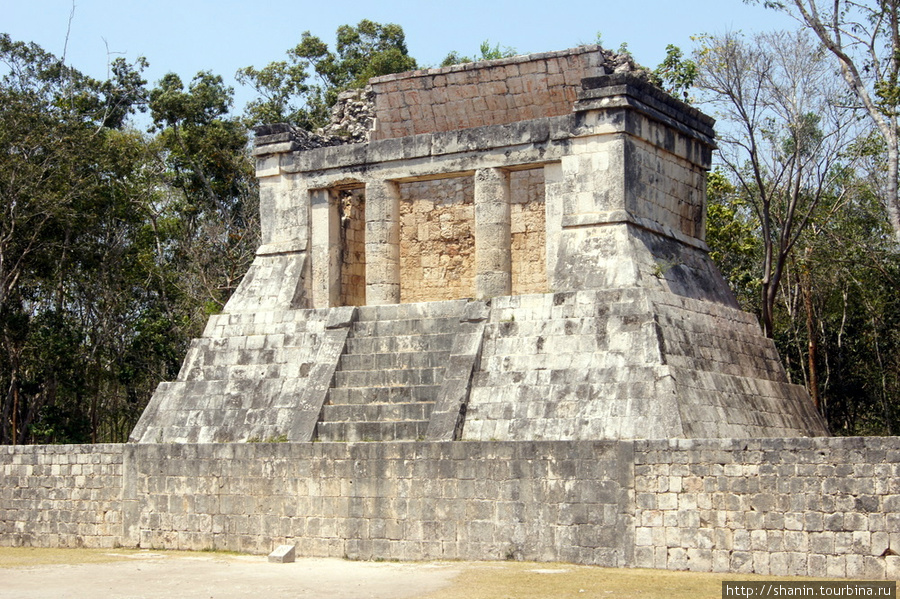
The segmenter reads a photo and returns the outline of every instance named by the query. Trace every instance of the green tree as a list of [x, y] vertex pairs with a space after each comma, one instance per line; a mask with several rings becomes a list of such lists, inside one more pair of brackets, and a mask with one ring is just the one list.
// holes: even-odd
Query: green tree
[[273, 62], [261, 69], [246, 67], [239, 70], [237, 76], [239, 82], [253, 86], [261, 98], [249, 103], [246, 109], [246, 122], [250, 125], [284, 122], [309, 130], [327, 125], [331, 107], [335, 104], [339, 93], [348, 89], [364, 87], [372, 77], [416, 69], [416, 62], [408, 53], [402, 28], [395, 24], [382, 24], [362, 19], [356, 27], [345, 25], [338, 28], [335, 52], [330, 50], [325, 42], [308, 32], [304, 32], [298, 45], [287, 51], [288, 60]]
[[[201, 72], [186, 88], [176, 75], [168, 75], [149, 93], [139, 73], [146, 63], [113, 62], [109, 81], [91, 80], [33, 44], [16, 42], [1, 36], [0, 57], [6, 66], [0, 89], [0, 443], [124, 441], [158, 382], [175, 377], [189, 339], [198, 334], [210, 311], [219, 311], [247, 268], [258, 243], [257, 195], [245, 130], [237, 118], [228, 116], [232, 93], [217, 76]], [[130, 114], [149, 105], [156, 134], [151, 136], [129, 127]]]
[[693, 86], [698, 74], [697, 64], [693, 60], [684, 57], [682, 50], [677, 46], [670, 44], [666, 46], [666, 57], [652, 73], [654, 83], [672, 95], [681, 96], [685, 101], [689, 100], [688, 90]]
[[230, 296], [249, 266], [259, 241], [258, 224], [258, 195], [246, 130], [237, 118], [229, 116], [233, 91], [223, 84], [221, 77], [203, 71], [197, 75], [186, 89], [177, 74], [167, 74], [149, 94], [149, 106], [157, 136], [163, 180], [167, 185], [151, 219], [158, 243], [168, 249], [158, 255], [177, 275], [181, 293], [187, 297], [196, 314], [193, 318], [198, 323], [211, 312], [218, 312]]
[[762, 243], [758, 236], [759, 226], [752, 208], [722, 169], [717, 168], [707, 175], [707, 216], [706, 241], [710, 249], [710, 256], [723, 274], [744, 310], [759, 314], [760, 282], [758, 267], [762, 253]]
[[[162, 372], [173, 374], [177, 365], [169, 350], [181, 342], [168, 321], [167, 349], [154, 353], [137, 344], [146, 315], [166, 311], [167, 292], [160, 287], [154, 237], [148, 235], [146, 215], [153, 210], [162, 182], [155, 176], [158, 157], [149, 138], [127, 127], [129, 115], [143, 106], [147, 96], [140, 70], [147, 64], [141, 59], [131, 66], [118, 59], [111, 66], [111, 78], [105, 82], [88, 78], [35, 45], [17, 42], [0, 35], [0, 57], [7, 68], [0, 86], [0, 300], [0, 385], [0, 443], [43, 442], [78, 442], [123, 439]], [[124, 376], [123, 366], [139, 359], [153, 367]]]
[[777, 33], [760, 35], [748, 42], [735, 35], [706, 38], [698, 56], [699, 77], [696, 82], [719, 119], [719, 160], [738, 188], [741, 198], [753, 207], [762, 245], [760, 276], [760, 316], [765, 334], [771, 337], [775, 334], [774, 311], [781, 279], [792, 251], [814, 220], [823, 195], [841, 193], [841, 175], [848, 159], [845, 151], [855, 132], [850, 115], [836, 107], [834, 80], [823, 63], [823, 57], [806, 37], [798, 34]]
[[895, 289], [900, 279], [900, 260], [877, 193], [861, 179], [847, 181], [848, 192], [842, 198], [828, 198], [825, 209], [787, 265], [782, 284], [781, 300], [776, 316], [776, 340], [794, 378], [805, 383], [833, 432], [852, 435], [895, 434], [900, 408], [900, 303]]

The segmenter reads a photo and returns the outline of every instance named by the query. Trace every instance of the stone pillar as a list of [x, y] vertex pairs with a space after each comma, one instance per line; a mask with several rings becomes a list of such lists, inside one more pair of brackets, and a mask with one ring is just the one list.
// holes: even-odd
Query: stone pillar
[[311, 249], [311, 261], [312, 279], [311, 284], [312, 306], [316, 308], [325, 308], [338, 305], [340, 289], [340, 220], [333, 190], [327, 189], [319, 189], [310, 191]]
[[371, 181], [366, 184], [366, 220], [365, 243], [366, 269], [366, 304], [371, 305], [396, 304], [400, 302], [400, 193], [398, 184], [388, 181]]
[[545, 165], [544, 170], [545, 198], [545, 235], [547, 284], [549, 289], [558, 289], [557, 280], [557, 261], [560, 239], [562, 234], [563, 204], [566, 197], [567, 183], [563, 176], [561, 163], [557, 162]]
[[476, 277], [476, 298], [482, 299], [511, 294], [512, 285], [511, 266], [510, 186], [508, 173], [500, 169], [492, 168], [476, 170], [474, 185]]

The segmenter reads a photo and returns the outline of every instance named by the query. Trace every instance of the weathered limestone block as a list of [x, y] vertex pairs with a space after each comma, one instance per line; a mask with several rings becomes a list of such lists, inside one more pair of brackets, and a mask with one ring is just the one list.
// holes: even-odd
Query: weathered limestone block
[[296, 556], [296, 547], [293, 545], [280, 545], [268, 555], [268, 561], [271, 563], [291, 563], [295, 562]]

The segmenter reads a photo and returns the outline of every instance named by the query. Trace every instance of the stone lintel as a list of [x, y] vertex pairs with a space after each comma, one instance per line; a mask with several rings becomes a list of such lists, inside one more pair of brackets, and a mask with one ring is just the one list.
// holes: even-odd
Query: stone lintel
[[[300, 145], [290, 139], [290, 134], [281, 134], [265, 140], [263, 143], [257, 142], [252, 152], [252, 156], [259, 157], [282, 153], [292, 152], [299, 149]], [[271, 138], [285, 137], [285, 141], [276, 141]]]
[[[431, 144], [418, 144], [419, 154], [409, 154], [402, 151], [391, 152], [388, 146], [407, 138], [401, 138], [377, 142], [381, 147], [377, 157], [367, 151], [369, 144], [331, 147], [286, 154], [281, 167], [283, 173], [302, 173], [309, 187], [331, 187], [335, 181], [354, 176], [364, 179], [379, 178], [399, 182], [407, 182], [469, 176], [480, 168], [502, 168], [508, 170], [525, 170], [540, 167], [560, 160], [570, 152], [571, 140], [624, 133], [641, 139], [644, 134], [639, 118], [646, 118], [675, 130], [703, 150], [699, 155], [696, 149], [685, 153], [674, 147], [662, 148], [689, 162], [696, 162], [699, 168], [709, 169], [713, 141], [670, 119], [654, 118], [633, 99], [624, 98], [621, 105], [592, 109], [588, 113], [624, 112], [625, 118], [606, 118], [594, 125], [576, 124], [575, 115], [520, 122], [512, 125], [497, 125], [456, 132], [415, 135], [431, 139]], [[537, 134], [531, 140], [508, 134], [508, 128], [515, 126], [523, 130], [533, 125], [541, 130], [548, 122], [553, 132], [549, 135]], [[461, 141], [459, 133], [468, 133], [469, 140]]]

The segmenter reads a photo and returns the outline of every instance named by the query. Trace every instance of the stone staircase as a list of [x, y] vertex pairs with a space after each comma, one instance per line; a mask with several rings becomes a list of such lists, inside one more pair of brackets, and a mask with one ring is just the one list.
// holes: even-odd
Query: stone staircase
[[465, 302], [459, 301], [360, 307], [356, 323], [352, 325], [345, 350], [339, 361], [316, 428], [315, 438], [320, 441], [416, 441], [425, 437], [431, 413], [438, 396]]

